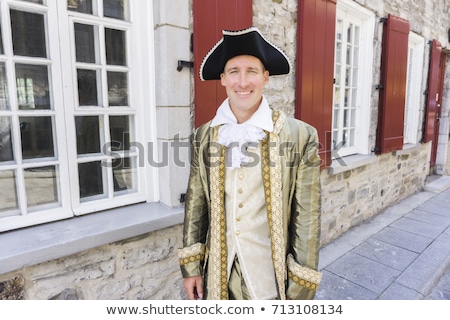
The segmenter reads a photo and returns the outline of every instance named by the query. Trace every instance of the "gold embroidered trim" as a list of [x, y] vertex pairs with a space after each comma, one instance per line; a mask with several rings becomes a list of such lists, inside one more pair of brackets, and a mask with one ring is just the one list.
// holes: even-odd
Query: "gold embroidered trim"
[[178, 249], [178, 253], [179, 263], [181, 265], [185, 265], [191, 262], [202, 260], [204, 260], [205, 254], [205, 245], [201, 243], [197, 243], [189, 247]]
[[[285, 292], [285, 277], [286, 273], [285, 254], [285, 240], [283, 230], [282, 186], [281, 167], [278, 149], [279, 145], [279, 138], [278, 134], [284, 121], [282, 114], [278, 111], [273, 111], [273, 120], [275, 124], [274, 131], [268, 135], [269, 139], [264, 139], [261, 144], [262, 152], [262, 169], [266, 203], [271, 238], [272, 250], [272, 254], [276, 278], [280, 299], [286, 299]], [[282, 119], [280, 119], [280, 114]]]
[[[208, 272], [209, 287], [210, 293], [210, 298], [214, 300], [224, 299], [228, 299], [228, 289], [227, 258], [227, 249], [225, 229], [226, 224], [225, 219], [224, 193], [225, 183], [225, 158], [226, 148], [217, 143], [213, 143], [210, 148], [210, 166], [211, 218], [210, 226], [211, 240], [209, 258], [211, 263]], [[213, 142], [217, 142], [218, 127], [214, 127]], [[222, 148], [220, 149], [213, 150], [215, 148]], [[221, 151], [219, 156], [216, 155]]]
[[322, 273], [307, 267], [302, 266], [295, 262], [294, 258], [289, 254], [287, 261], [288, 269], [288, 277], [296, 283], [301, 286], [312, 290], [316, 290], [321, 281]]

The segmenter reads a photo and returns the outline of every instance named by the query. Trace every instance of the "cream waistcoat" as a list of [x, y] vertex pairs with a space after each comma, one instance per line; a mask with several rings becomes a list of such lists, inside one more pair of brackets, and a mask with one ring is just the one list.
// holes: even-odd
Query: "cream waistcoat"
[[227, 228], [226, 234], [228, 251], [228, 273], [229, 275], [234, 259], [237, 254], [240, 264], [244, 279], [252, 299], [272, 299], [277, 297], [277, 291], [274, 268], [272, 261], [272, 256], [270, 234], [261, 169], [260, 154], [259, 147], [247, 150], [258, 157], [257, 165], [238, 168], [227, 168], [225, 183], [225, 209]]

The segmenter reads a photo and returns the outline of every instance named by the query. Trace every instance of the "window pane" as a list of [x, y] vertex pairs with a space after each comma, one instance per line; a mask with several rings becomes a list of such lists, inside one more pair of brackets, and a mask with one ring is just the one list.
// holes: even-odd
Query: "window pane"
[[30, 2], [38, 4], [43, 4], [43, 0], [21, 0], [23, 1]]
[[104, 0], [103, 2], [104, 14], [105, 17], [109, 17], [124, 20], [125, 18], [125, 0]]
[[342, 39], [343, 29], [343, 21], [340, 19], [338, 19], [336, 23], [336, 40], [340, 41], [344, 39]]
[[354, 36], [354, 42], [356, 46], [359, 46], [360, 38], [360, 28], [359, 26], [355, 26], [354, 33], [355, 33]]
[[338, 64], [336, 64], [335, 71], [335, 84], [336, 86], [340, 86], [342, 85], [341, 80], [341, 66]]
[[343, 127], [348, 127], [349, 125], [349, 111], [348, 109], [344, 109], [343, 116]]
[[49, 157], [54, 157], [53, 134], [52, 117], [20, 117], [20, 126], [23, 158], [26, 159]]
[[136, 176], [137, 172], [136, 167], [136, 158], [121, 158], [119, 159], [114, 159], [112, 162], [113, 169], [114, 189], [115, 192], [123, 191], [125, 190], [132, 191], [136, 190]]
[[349, 135], [348, 130], [344, 130], [342, 134], [342, 145], [343, 147], [347, 147], [349, 146], [348, 142], [349, 138]]
[[129, 116], [110, 116], [110, 133], [112, 145], [111, 149], [116, 151], [121, 150], [130, 150], [130, 133]]
[[351, 84], [351, 69], [348, 67], [346, 67], [345, 74], [345, 86], [350, 86]]
[[4, 54], [3, 39], [2, 30], [0, 25], [0, 54]]
[[11, 24], [12, 34], [13, 50], [15, 55], [38, 57], [46, 57], [46, 43], [45, 34], [44, 15], [14, 10], [11, 10]]
[[124, 31], [106, 28], [105, 31], [106, 58], [107, 65], [117, 65], [126, 66], [126, 44], [125, 33]]
[[338, 129], [339, 127], [339, 119], [340, 109], [333, 109], [333, 127], [334, 129]]
[[353, 43], [353, 38], [352, 34], [353, 28], [353, 24], [349, 24], [347, 28], [347, 42], [349, 43]]
[[351, 124], [349, 124], [353, 127], [357, 126], [356, 125], [356, 109], [352, 109], [351, 112]]
[[100, 124], [99, 124], [100, 120], [98, 116], [76, 116], [75, 119], [77, 139], [77, 153], [79, 154], [100, 153], [100, 130], [99, 132]]
[[108, 94], [109, 106], [128, 106], [128, 86], [127, 73], [119, 72], [107, 72], [108, 88]]
[[8, 90], [5, 65], [4, 63], [0, 63], [0, 110], [9, 110], [10, 108]]
[[355, 146], [355, 129], [350, 129], [349, 132], [349, 146]]
[[80, 163], [78, 166], [79, 180], [80, 194], [80, 198], [85, 198], [90, 196], [99, 195], [103, 194], [103, 177], [102, 173], [103, 169], [99, 160], [95, 162], [85, 163]]
[[54, 157], [55, 155], [53, 148], [53, 132], [52, 117], [20, 117], [20, 130], [22, 145], [23, 158], [28, 159], [48, 157]]
[[30, 109], [51, 109], [49, 91], [48, 70], [47, 66], [16, 64], [16, 76], [17, 94], [19, 109], [23, 110]]
[[0, 117], [0, 162], [10, 161], [14, 160], [13, 156], [11, 136], [11, 129], [10, 118], [8, 117]]
[[4, 171], [0, 171], [0, 218], [8, 215], [3, 212], [14, 209], [18, 209], [18, 202], [16, 190], [16, 181], [15, 172], [11, 170]]
[[67, 6], [68, 10], [80, 12], [84, 13], [91, 14], [93, 13], [92, 6], [92, 0], [68, 0], [67, 2]]
[[333, 150], [338, 150], [342, 147], [338, 144], [338, 131], [334, 130], [333, 133]]
[[79, 106], [97, 106], [98, 104], [97, 71], [95, 70], [89, 70], [77, 69], [78, 84], [78, 88]]
[[94, 63], [96, 62], [95, 50], [94, 31], [94, 26], [90, 25], [76, 23], [74, 24], [75, 34], [76, 60], [77, 62]]
[[340, 65], [342, 58], [342, 44], [340, 43], [336, 43], [336, 49], [335, 56], [336, 64]]
[[28, 169], [24, 169], [24, 176], [26, 192], [27, 201], [28, 207], [33, 207], [45, 204], [54, 203], [59, 203], [58, 194], [58, 190], [59, 180], [56, 168], [55, 166], [47, 166], [49, 167], [44, 167]]
[[335, 108], [339, 108], [340, 106], [340, 91], [341, 91], [339, 87], [336, 87], [334, 91], [333, 102], [334, 109]]

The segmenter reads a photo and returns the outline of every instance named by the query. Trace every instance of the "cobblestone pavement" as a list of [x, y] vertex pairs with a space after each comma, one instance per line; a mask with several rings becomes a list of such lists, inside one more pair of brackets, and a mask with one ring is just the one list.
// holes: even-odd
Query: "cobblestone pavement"
[[415, 194], [389, 207], [373, 219], [354, 228], [321, 249], [319, 264], [319, 268], [323, 273], [321, 284], [315, 296], [315, 300], [450, 300], [450, 177], [445, 176], [428, 183], [424, 191]]

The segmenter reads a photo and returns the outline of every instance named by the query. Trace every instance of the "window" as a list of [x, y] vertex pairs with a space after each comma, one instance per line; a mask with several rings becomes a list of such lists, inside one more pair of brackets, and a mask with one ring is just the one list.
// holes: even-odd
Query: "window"
[[410, 33], [408, 45], [408, 57], [407, 80], [405, 112], [404, 133], [404, 144], [414, 144], [418, 143], [419, 115], [421, 99], [423, 92], [421, 89], [422, 81], [422, 70], [424, 55], [424, 38], [414, 33]]
[[[73, 216], [144, 201], [155, 201], [149, 195], [144, 179], [151, 179], [151, 173], [139, 160], [139, 151], [146, 152], [144, 141], [150, 140], [140, 128], [144, 125], [144, 116], [152, 115], [143, 106], [149, 107], [148, 90], [141, 83], [148, 83], [151, 55], [138, 38], [137, 30], [151, 28], [141, 12], [151, 12], [151, 3], [120, 0], [43, 0], [39, 1], [2, 1], [0, 43], [0, 231], [68, 218]], [[131, 15], [136, 13], [132, 23]]]
[[337, 3], [336, 37], [335, 50], [335, 82], [333, 100], [332, 141], [333, 154], [340, 157], [355, 154], [369, 154], [368, 142], [370, 114], [370, 102], [372, 70], [374, 14], [350, 1], [343, 0]]

